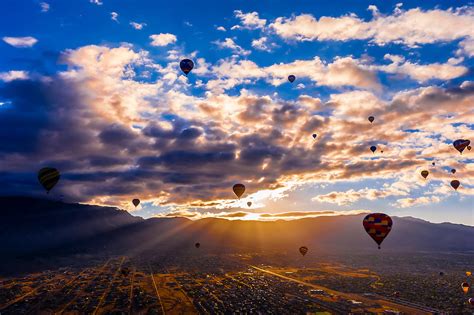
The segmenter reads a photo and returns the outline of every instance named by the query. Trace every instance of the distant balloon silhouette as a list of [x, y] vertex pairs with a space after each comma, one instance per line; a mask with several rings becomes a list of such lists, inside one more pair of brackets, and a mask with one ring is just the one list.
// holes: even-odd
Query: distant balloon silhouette
[[451, 184], [452, 188], [453, 187], [456, 191], [460, 185], [460, 184], [459, 180], [452, 180], [450, 184]]
[[58, 170], [55, 168], [46, 167], [41, 169], [40, 169], [37, 175], [38, 179], [40, 183], [45, 189], [48, 193], [58, 182], [60, 178], [60, 174]]
[[293, 75], [289, 75], [288, 77], [288, 81], [292, 83], [295, 81], [296, 77]]
[[233, 186], [233, 190], [236, 196], [240, 199], [240, 197], [244, 194], [245, 190], [245, 185], [238, 183]]
[[306, 246], [302, 246], [299, 248], [299, 252], [300, 252], [302, 256], [305, 256], [308, 251], [308, 248]]
[[432, 166], [435, 166], [437, 164], [434, 162], [432, 162]]
[[138, 199], [133, 199], [132, 202], [135, 207], [136, 207], [140, 204], [140, 200]]
[[376, 147], [376, 146], [371, 146], [370, 149], [374, 154], [377, 148]]
[[471, 146], [467, 146], [467, 148], [470, 152], [471, 150]]
[[252, 206], [252, 202], [248, 201], [250, 202], [247, 202], [247, 206], [250, 207]]
[[470, 140], [464, 139], [458, 139], [453, 142], [453, 146], [462, 154], [463, 150], [470, 144]]
[[363, 225], [365, 230], [369, 235], [378, 245], [379, 250], [381, 244], [390, 232], [393, 224], [392, 219], [388, 215], [381, 213], [371, 213], [366, 216], [363, 221]]
[[317, 136], [318, 135], [314, 133], [313, 135], [312, 133], [312, 136], [315, 140]]
[[428, 177], [429, 173], [430, 172], [426, 170], [422, 170], [421, 172], [421, 176], [426, 179]]
[[469, 298], [468, 303], [469, 305], [474, 306], [474, 298]]
[[469, 291], [470, 287], [469, 283], [465, 282], [464, 281], [461, 285], [461, 287], [464, 293], [467, 294]]
[[440, 276], [444, 276], [444, 272], [440, 271], [442, 272], [439, 272], [439, 274]]
[[188, 73], [194, 68], [194, 64], [192, 60], [188, 59], [183, 59], [182, 61], [181, 59], [180, 66], [181, 70], [186, 74], [184, 75], [188, 75]]
[[456, 173], [456, 169], [451, 169], [451, 173], [454, 174]]
[[195, 247], [198, 248], [200, 248], [200, 244], [198, 241], [196, 244], [195, 242]]
[[374, 116], [369, 116], [368, 119], [370, 123], [374, 123], [373, 122], [375, 118]]

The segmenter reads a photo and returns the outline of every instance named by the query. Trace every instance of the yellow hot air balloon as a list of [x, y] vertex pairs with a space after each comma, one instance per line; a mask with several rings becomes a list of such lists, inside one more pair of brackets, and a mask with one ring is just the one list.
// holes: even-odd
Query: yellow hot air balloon
[[244, 194], [245, 190], [245, 186], [242, 184], [238, 183], [233, 186], [233, 190], [236, 196], [240, 199], [240, 197]]
[[472, 274], [472, 272], [470, 271], [466, 271], [466, 274], [469, 278]]
[[38, 173], [38, 179], [41, 185], [46, 189], [47, 193], [57, 184], [60, 178], [60, 174], [58, 170], [54, 168], [46, 167], [41, 169], [40, 169]]

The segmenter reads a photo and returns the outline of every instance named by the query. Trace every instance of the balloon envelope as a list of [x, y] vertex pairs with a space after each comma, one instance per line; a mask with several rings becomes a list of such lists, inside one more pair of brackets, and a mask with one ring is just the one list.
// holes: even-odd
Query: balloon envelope
[[383, 241], [390, 232], [393, 224], [392, 219], [388, 215], [381, 213], [371, 213], [366, 216], [363, 221], [363, 225], [365, 230], [374, 241], [378, 244], [378, 248], [380, 249], [380, 246]]
[[377, 148], [375, 147], [377, 146], [371, 146], [370, 149], [373, 153], [375, 152]]
[[238, 183], [233, 186], [233, 190], [236, 196], [240, 199], [240, 198], [243, 194], [245, 191], [245, 186], [242, 184]]
[[429, 175], [429, 171], [426, 170], [422, 170], [421, 173], [422, 177], [426, 179], [428, 176]]
[[465, 294], [467, 294], [470, 288], [470, 287], [469, 283], [465, 282], [464, 281], [461, 285], [462, 289]]
[[451, 173], [454, 174], [456, 173], [456, 169], [451, 169]]
[[198, 241], [196, 244], [195, 242], [195, 247], [198, 248], [200, 247], [200, 243]]
[[462, 154], [463, 150], [470, 144], [470, 140], [464, 139], [458, 139], [453, 142], [453, 146]]
[[293, 75], [289, 75], [288, 77], [288, 81], [292, 83], [295, 81], [296, 77]]
[[469, 298], [468, 303], [469, 304], [473, 306], [474, 306], [474, 298]]
[[183, 59], [182, 61], [181, 59], [180, 66], [181, 70], [187, 75], [194, 67], [194, 64], [192, 60], [188, 59]]
[[472, 274], [472, 272], [470, 271], [466, 271], [466, 274], [469, 278]]
[[467, 146], [467, 148], [470, 152], [471, 149], [471, 146]]
[[140, 200], [138, 199], [133, 199], [132, 202], [135, 207], [136, 207], [140, 204]]
[[47, 193], [57, 184], [60, 178], [60, 174], [58, 170], [55, 168], [46, 167], [41, 169], [40, 169], [37, 176], [39, 181], [42, 186], [46, 189]]
[[301, 255], [305, 256], [308, 251], [308, 248], [306, 246], [301, 246], [299, 249], [299, 253], [300, 251]]
[[374, 120], [376, 118], [373, 116], [369, 116], [368, 119], [371, 124]]
[[247, 202], [248, 207], [251, 207], [252, 203], [253, 202], [248, 201], [250, 202]]
[[460, 184], [459, 180], [453, 180], [451, 181], [451, 185], [456, 191], [457, 189], [460, 185]]
[[317, 134], [312, 134], [312, 136], [315, 140], [317, 136]]

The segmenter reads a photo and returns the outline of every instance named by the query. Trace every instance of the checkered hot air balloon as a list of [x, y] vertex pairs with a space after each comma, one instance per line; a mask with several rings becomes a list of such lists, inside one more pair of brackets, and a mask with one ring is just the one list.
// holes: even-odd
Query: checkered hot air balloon
[[374, 241], [378, 244], [378, 248], [380, 249], [380, 246], [383, 241], [390, 232], [393, 224], [392, 219], [388, 215], [381, 213], [371, 213], [366, 216], [363, 221], [363, 225], [365, 230]]

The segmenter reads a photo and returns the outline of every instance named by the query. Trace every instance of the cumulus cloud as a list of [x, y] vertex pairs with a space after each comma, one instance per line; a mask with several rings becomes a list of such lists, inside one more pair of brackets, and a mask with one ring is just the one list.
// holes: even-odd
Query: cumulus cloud
[[174, 43], [177, 41], [177, 37], [173, 34], [167, 33], [162, 33], [158, 34], [151, 35], [148, 37], [152, 40], [151, 45], [154, 46], [166, 46], [170, 44]]
[[131, 20], [130, 25], [135, 29], [137, 30], [141, 30], [148, 24], [144, 23], [140, 23], [132, 21]]
[[90, 4], [91, 3], [98, 5], [103, 5], [103, 4], [102, 0], [90, 0]]
[[249, 30], [259, 29], [263, 28], [266, 24], [266, 19], [262, 19], [260, 18], [258, 13], [256, 12], [243, 13], [241, 10], [235, 10], [234, 13], [235, 17], [239, 19], [240, 21], [240, 25], [236, 25], [231, 28], [232, 30], [239, 29], [251, 29]]
[[0, 72], [0, 81], [9, 82], [15, 80], [23, 80], [28, 79], [29, 75], [28, 76], [28, 72], [24, 71], [9, 71], [7, 72]]
[[3, 41], [12, 46], [18, 48], [27, 48], [31, 47], [37, 43], [38, 41], [36, 38], [29, 36], [25, 37], [3, 37]]
[[215, 29], [219, 31], [226, 32], [226, 28], [222, 26], [219, 26]]
[[239, 55], [243, 55], [245, 56], [250, 54], [251, 52], [248, 50], [246, 50], [237, 44], [236, 44], [232, 38], [225, 38], [225, 40], [221, 41], [214, 41], [213, 43], [219, 47], [221, 49], [228, 49], [232, 50], [232, 52]]
[[119, 22], [118, 19], [119, 14], [116, 12], [112, 12], [110, 13], [111, 17], [111, 21], [112, 20], [118, 23]]
[[262, 38], [252, 40], [251, 44], [252, 46], [253, 47], [258, 50], [270, 52], [273, 49], [277, 47], [278, 46], [274, 43], [271, 43], [267, 37], [260, 37]]
[[377, 45], [384, 45], [390, 43], [395, 43], [413, 47], [420, 45], [441, 42], [448, 42], [466, 38], [472, 39], [474, 35], [473, 27], [474, 21], [474, 14], [471, 8], [465, 7], [444, 10], [440, 9], [425, 10], [417, 8], [404, 11], [399, 7], [390, 15], [381, 15], [376, 7], [372, 5], [368, 8], [375, 14], [371, 20], [365, 21], [354, 14], [337, 17], [322, 16], [318, 19], [309, 14], [303, 14], [287, 18], [282, 16], [278, 18], [269, 26], [276, 34], [284, 39], [302, 41], [321, 41], [332, 40], [337, 41], [360, 40], [368, 40]]
[[45, 2], [42, 2], [38, 5], [40, 5], [41, 11], [42, 12], [44, 13], [49, 11], [50, 7], [50, 5], [49, 4]]

